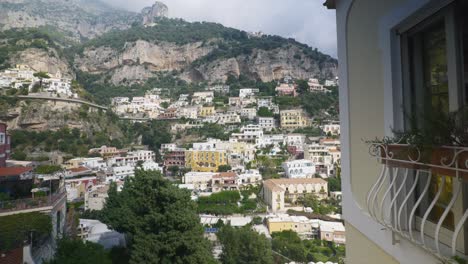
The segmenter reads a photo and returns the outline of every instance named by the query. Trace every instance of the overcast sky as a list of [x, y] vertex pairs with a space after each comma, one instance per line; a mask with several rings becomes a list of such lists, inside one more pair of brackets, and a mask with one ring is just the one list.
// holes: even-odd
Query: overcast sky
[[[261, 31], [265, 33], [294, 38], [299, 41], [307, 44], [325, 53], [336, 57], [336, 38], [335, 11], [327, 10], [322, 4], [325, 0], [204, 0], [162, 0], [169, 8], [169, 16], [172, 17], [182, 18], [189, 21], [206, 21], [222, 23], [223, 25], [249, 31]], [[155, 0], [102, 0], [112, 5], [133, 11], [140, 11], [143, 7], [152, 5]]]

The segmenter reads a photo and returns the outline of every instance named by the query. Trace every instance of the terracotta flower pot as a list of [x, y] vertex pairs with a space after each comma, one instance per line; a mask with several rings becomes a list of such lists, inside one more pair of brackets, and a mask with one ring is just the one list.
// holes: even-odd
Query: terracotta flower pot
[[381, 152], [382, 162], [392, 167], [396, 167], [414, 169], [420, 169], [424, 167], [419, 164], [415, 164], [410, 162], [420, 159], [418, 152], [416, 149], [407, 145], [396, 145], [389, 144], [387, 147], [387, 151], [381, 146]]

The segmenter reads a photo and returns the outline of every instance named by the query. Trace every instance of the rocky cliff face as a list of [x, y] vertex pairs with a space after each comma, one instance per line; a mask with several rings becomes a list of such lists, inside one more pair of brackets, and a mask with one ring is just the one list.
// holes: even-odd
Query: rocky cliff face
[[222, 58], [195, 66], [193, 62], [210, 54], [216, 46], [212, 45], [204, 45], [200, 42], [183, 45], [165, 42], [156, 44], [144, 41], [137, 41], [133, 43], [128, 43], [121, 52], [108, 47], [88, 48], [83, 52], [83, 56], [75, 56], [75, 66], [81, 71], [93, 74], [104, 74], [109, 75], [112, 83], [116, 85], [140, 83], [160, 72], [167, 72], [178, 71], [180, 78], [189, 82], [207, 81], [212, 82], [225, 82], [230, 74], [237, 77], [241, 75], [267, 82], [279, 79], [288, 75], [295, 78], [304, 79], [313, 77], [332, 78], [337, 75], [337, 63], [320, 63], [302, 54], [301, 50], [295, 46], [280, 48], [268, 51], [256, 48], [250, 55], [242, 55], [230, 58]]
[[141, 20], [140, 14], [114, 9], [95, 0], [0, 0], [0, 30], [16, 28], [25, 28], [45, 26], [51, 26], [57, 28], [70, 35], [69, 38], [79, 41], [83, 38], [93, 38], [113, 29], [124, 29], [129, 28], [132, 23]]
[[84, 72], [95, 74], [106, 74], [111, 76], [112, 84], [134, 83], [143, 81], [152, 76], [157, 72], [178, 71], [183, 70], [196, 60], [208, 54], [212, 49], [212, 47], [202, 45], [202, 42], [197, 42], [184, 45], [177, 45], [173, 43], [162, 42], [158, 44], [140, 40], [133, 43], [127, 43], [123, 51], [118, 51], [108, 47], [88, 48], [84, 50], [83, 56], [76, 56], [75, 61], [76, 68]]
[[20, 101], [17, 107], [10, 109], [8, 118], [0, 118], [0, 122], [6, 122], [10, 129], [24, 129], [36, 131], [46, 131], [51, 130], [55, 131], [64, 127], [73, 128], [77, 128], [84, 133], [91, 134], [97, 131], [108, 131], [109, 135], [113, 137], [119, 137], [123, 134], [116, 125], [106, 119], [105, 113], [98, 113], [98, 111], [90, 108], [85, 110], [79, 104], [64, 102], [40, 101]]
[[62, 76], [70, 78], [74, 78], [75, 74], [74, 73], [65, 59], [60, 57], [56, 49], [50, 49], [46, 51], [42, 49], [33, 48], [29, 48], [25, 50], [17, 53], [10, 58], [10, 65], [20, 64], [27, 65], [36, 71], [50, 72], [54, 76], [59, 70], [62, 74]]
[[151, 25], [154, 21], [155, 18], [168, 17], [169, 10], [168, 8], [164, 3], [156, 1], [155, 4], [154, 3], [152, 7], [147, 7], [143, 9], [141, 13], [143, 17], [143, 25], [148, 26], [146, 25]]
[[[250, 55], [244, 55], [228, 59], [218, 59], [208, 64], [204, 64], [193, 69], [203, 76], [203, 80], [207, 80], [213, 82], [225, 82], [230, 74], [237, 77], [242, 74], [253, 79], [258, 79], [264, 82], [281, 79], [285, 76], [289, 76], [299, 79], [307, 79], [313, 77], [331, 78], [337, 75], [337, 65], [334, 63], [320, 63], [304, 55], [298, 56], [302, 52], [296, 47], [289, 47], [287, 48], [280, 48], [269, 51], [257, 49]], [[191, 80], [190, 75], [186, 73], [182, 75], [187, 80]]]

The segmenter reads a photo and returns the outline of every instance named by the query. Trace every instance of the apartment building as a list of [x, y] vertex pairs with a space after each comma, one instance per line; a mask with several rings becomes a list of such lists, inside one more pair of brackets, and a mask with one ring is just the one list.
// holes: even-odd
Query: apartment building
[[185, 152], [185, 167], [190, 168], [195, 172], [217, 172], [220, 165], [228, 165], [228, 159], [226, 151], [220, 150], [200, 150], [190, 149]]
[[106, 163], [102, 157], [95, 157], [91, 158], [77, 158], [71, 159], [65, 162], [64, 165], [65, 169], [69, 170], [74, 168], [85, 167], [86, 167], [92, 170], [98, 170], [103, 169], [107, 167]]
[[257, 88], [243, 88], [239, 90], [239, 96], [240, 98], [244, 98], [254, 96], [259, 92], [259, 89]]
[[96, 185], [98, 186], [94, 186], [87, 191], [84, 196], [84, 206], [85, 210], [96, 210], [98, 211], [103, 209], [105, 204], [105, 202], [108, 197], [108, 195], [109, 185]]
[[308, 217], [302, 216], [278, 215], [276, 216], [267, 218], [267, 226], [270, 234], [277, 232], [288, 231], [293, 231], [301, 235], [312, 235], [312, 221], [307, 218]]
[[192, 97], [192, 104], [195, 105], [211, 104], [213, 102], [214, 96], [214, 92], [212, 91], [206, 91], [202, 92], [195, 92]]
[[291, 96], [296, 97], [297, 95], [296, 88], [294, 84], [282, 83], [280, 85], [275, 88], [275, 90], [279, 96]]
[[[436, 263], [454, 263], [454, 258], [465, 259], [468, 254], [468, 239], [465, 178], [450, 175], [462, 176], [466, 169], [466, 147], [454, 147], [437, 159], [405, 159], [406, 164], [399, 161], [402, 157], [392, 156], [388, 151], [388, 145], [367, 145], [364, 140], [393, 136], [394, 130], [410, 130], [415, 124], [425, 126], [418, 114], [429, 115], [434, 112], [445, 113], [456, 111], [467, 104], [468, 57], [467, 20], [468, 6], [466, 1], [450, 0], [445, 1], [415, 0], [373, 1], [369, 0], [327, 0], [327, 8], [335, 8], [337, 19], [340, 92], [340, 109], [342, 156], [343, 215], [346, 222], [346, 262], [351, 264]], [[416, 122], [406, 122], [408, 115], [416, 117]]]
[[126, 156], [113, 157], [107, 160], [108, 167], [109, 166], [136, 166], [139, 162], [154, 161], [155, 159], [156, 154], [152, 151], [146, 150], [138, 150], [136, 151], [128, 152]]
[[291, 161], [285, 162], [281, 165], [285, 173], [286, 178], [312, 178], [315, 176], [316, 170], [316, 166], [309, 160], [295, 160]]
[[182, 182], [187, 185], [192, 185], [194, 190], [204, 191], [208, 191], [209, 186], [214, 175], [218, 174], [214, 172], [193, 172], [193, 171], [185, 174], [182, 178]]
[[11, 149], [10, 145], [11, 143], [11, 139], [7, 132], [7, 125], [4, 123], [0, 123], [0, 168], [2, 167], [6, 167], [6, 162], [9, 158]]
[[116, 147], [112, 147], [102, 146], [98, 148], [93, 148], [88, 151], [89, 154], [98, 154], [103, 157], [110, 157], [118, 155], [125, 153], [125, 151], [117, 149]]
[[309, 90], [312, 92], [329, 92], [329, 90], [325, 88], [324, 87], [324, 86], [320, 84], [318, 79], [314, 78], [310, 78], [308, 81]]
[[173, 150], [165, 151], [164, 156], [164, 167], [168, 168], [174, 166], [176, 166], [180, 168], [185, 167], [185, 152], [186, 150], [182, 148], [176, 148]]
[[241, 117], [243, 117], [250, 120], [254, 120], [257, 116], [257, 109], [255, 108], [242, 108], [240, 112]]
[[259, 127], [263, 129], [265, 131], [270, 131], [274, 130], [277, 126], [276, 125], [276, 121], [274, 117], [258, 117], [257, 119], [257, 123]]
[[231, 142], [238, 142], [255, 143], [259, 138], [263, 137], [263, 131], [261, 127], [256, 125], [248, 125], [241, 128], [241, 133], [232, 133], [230, 139]]
[[193, 119], [198, 119], [199, 107], [195, 106], [185, 106], [187, 107], [178, 108], [178, 117], [180, 118]]
[[320, 199], [326, 198], [328, 194], [328, 182], [319, 178], [310, 178], [308, 179], [272, 179], [264, 181], [262, 192], [264, 202], [269, 206], [269, 210], [273, 212], [284, 211], [286, 207], [285, 204], [285, 198], [289, 199], [291, 202], [295, 202], [297, 198], [305, 194], [315, 194]]
[[322, 126], [322, 130], [327, 134], [335, 135], [336, 136], [340, 135], [340, 125], [338, 124], [324, 124], [326, 125]]
[[[304, 144], [304, 159], [312, 161], [316, 167], [316, 172], [323, 177], [327, 177], [333, 174], [335, 164], [335, 160], [333, 159], [334, 155], [331, 154], [330, 150], [327, 146], [314, 143], [310, 144]], [[341, 153], [336, 153], [339, 154]]]
[[216, 114], [215, 107], [213, 106], [204, 106], [200, 108], [199, 111], [198, 115], [201, 117], [206, 117], [211, 116], [215, 114]]
[[285, 129], [289, 129], [291, 130], [310, 126], [311, 123], [309, 118], [307, 116], [302, 109], [295, 109], [293, 110], [284, 110], [280, 112], [280, 120], [281, 128]]

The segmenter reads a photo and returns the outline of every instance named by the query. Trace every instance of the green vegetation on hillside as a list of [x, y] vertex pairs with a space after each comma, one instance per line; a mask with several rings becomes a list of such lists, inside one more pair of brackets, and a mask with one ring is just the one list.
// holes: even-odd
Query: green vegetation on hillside
[[337, 245], [331, 242], [319, 240], [301, 240], [298, 235], [298, 234], [292, 231], [284, 231], [280, 232], [272, 233], [272, 246], [273, 250], [295, 261], [304, 263], [311, 262], [324, 262], [330, 261], [336, 263], [344, 263], [345, 251], [344, 246]]
[[64, 239], [59, 241], [57, 249], [53, 259], [44, 263], [47, 264], [78, 264], [82, 263], [93, 264], [112, 264], [112, 262], [109, 253], [105, 251], [104, 247], [99, 244], [88, 241], [85, 242], [80, 239], [72, 240], [74, 239]]
[[242, 228], [235, 228], [228, 225], [221, 228], [221, 230], [216, 234], [223, 247], [223, 251], [221, 255], [221, 263], [226, 264], [247, 264], [251, 263], [260, 264], [274, 264], [273, 259], [270, 241], [264, 236], [250, 229], [250, 225]]
[[50, 234], [52, 230], [51, 219], [49, 215], [37, 212], [32, 213], [24, 213], [0, 217], [0, 249], [5, 250], [11, 249], [23, 245], [24, 241], [29, 239], [31, 236], [34, 239], [33, 244], [34, 244]]
[[130, 257], [130, 263], [146, 263], [151, 259], [150, 263], [216, 263], [212, 257], [209, 243], [203, 236], [203, 229], [196, 211], [196, 206], [190, 197], [190, 192], [179, 188], [163, 178], [159, 172], [152, 172], [136, 171], [135, 176], [127, 179], [122, 191], [117, 192], [117, 185], [112, 185], [109, 191], [109, 197], [102, 212], [102, 221], [115, 230], [126, 234]]

